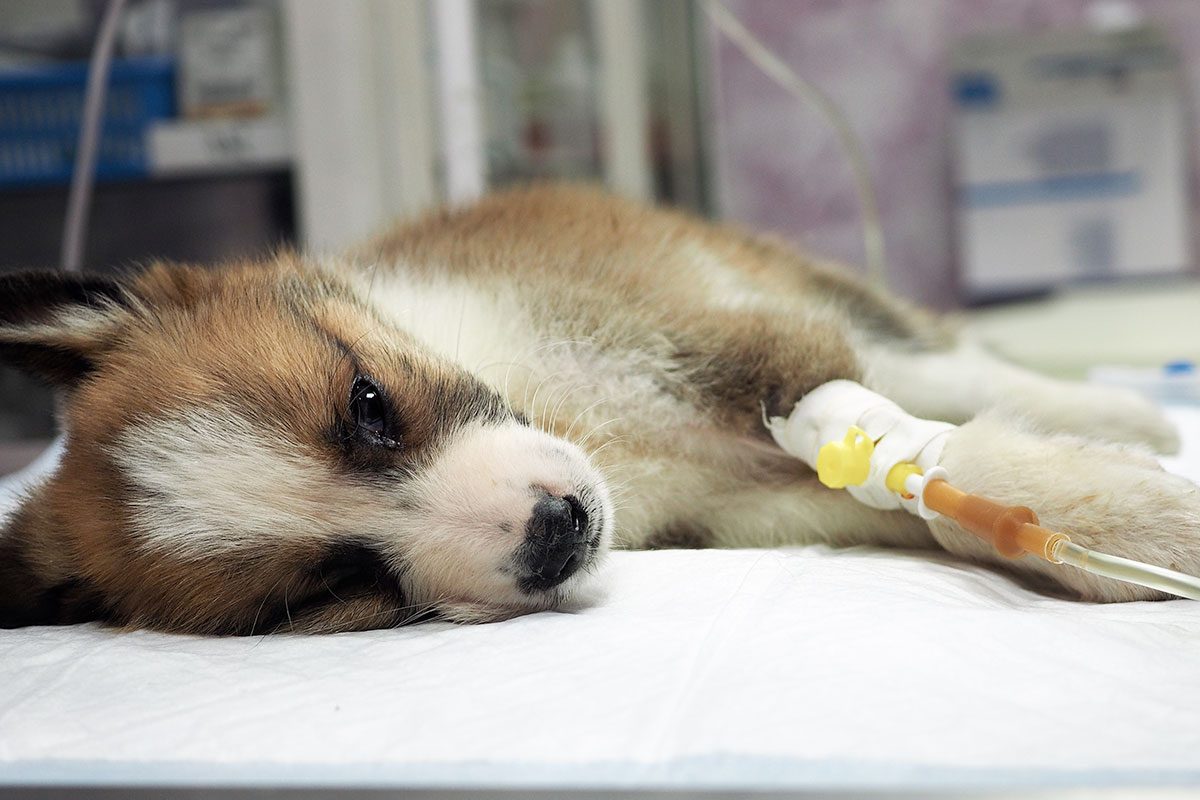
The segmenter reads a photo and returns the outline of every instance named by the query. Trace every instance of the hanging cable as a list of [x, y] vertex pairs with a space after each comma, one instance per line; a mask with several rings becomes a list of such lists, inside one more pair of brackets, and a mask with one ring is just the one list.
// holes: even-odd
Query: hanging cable
[[845, 116], [834, 102], [814, 84], [800, 76], [775, 55], [743, 25], [719, 0], [707, 0], [705, 5], [708, 16], [719, 30], [736, 45], [745, 56], [778, 85], [805, 104], [815, 109], [832, 128], [838, 142], [852, 168], [862, 216], [864, 252], [868, 278], [877, 288], [886, 289], [888, 285], [883, 233], [874, 189], [871, 180], [867, 161], [860, 142]]
[[104, 13], [89, 64], [79, 133], [65, 219], [60, 261], [61, 269], [69, 272], [81, 270], [94, 183], [98, 148], [101, 135], [106, 95], [118, 27], [125, 0], [109, 0]]

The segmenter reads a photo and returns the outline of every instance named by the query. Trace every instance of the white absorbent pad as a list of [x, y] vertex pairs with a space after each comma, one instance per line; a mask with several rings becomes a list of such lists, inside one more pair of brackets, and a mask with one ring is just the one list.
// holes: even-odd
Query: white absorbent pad
[[[1200, 603], [1187, 601], [1094, 605], [1039, 596], [994, 572], [935, 554], [814, 547], [758, 551], [681, 551], [614, 554], [606, 570], [607, 600], [576, 614], [543, 613], [496, 624], [460, 627], [439, 623], [403, 629], [317, 637], [204, 638], [107, 630], [96, 625], [0, 631], [0, 784], [260, 784], [374, 786], [630, 786], [847, 787], [1200, 785]], [[1181, 412], [1190, 448], [1200, 441], [1200, 408]], [[1175, 467], [1195, 470], [1200, 458], [1194, 449]]]

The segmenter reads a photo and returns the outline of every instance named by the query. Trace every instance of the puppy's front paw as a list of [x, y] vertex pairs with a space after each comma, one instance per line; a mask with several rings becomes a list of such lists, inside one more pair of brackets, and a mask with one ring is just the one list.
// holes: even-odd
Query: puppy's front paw
[[[1138, 450], [1061, 435], [1045, 437], [1024, 430], [999, 414], [990, 414], [958, 428], [950, 437], [941, 461], [957, 487], [1009, 504], [1027, 506], [1036, 511], [1045, 527], [1068, 534], [1077, 543], [1090, 549], [1200, 576], [1200, 487], [1183, 477], [1164, 472], [1155, 461]], [[1114, 601], [1159, 598], [1163, 594], [1139, 586], [1099, 577], [1069, 566], [1055, 566], [1030, 556], [1006, 563], [1010, 568], [1039, 573], [1091, 601]], [[995, 561], [999, 559], [990, 547], [943, 518], [930, 523], [936, 538], [951, 551]]]

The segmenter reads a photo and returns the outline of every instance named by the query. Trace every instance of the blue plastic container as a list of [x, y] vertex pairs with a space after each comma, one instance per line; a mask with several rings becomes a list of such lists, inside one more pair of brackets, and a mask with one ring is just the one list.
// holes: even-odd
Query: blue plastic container
[[[74, 163], [87, 74], [87, 63], [32, 67], [0, 72], [0, 188], [69, 182]], [[174, 116], [174, 64], [170, 58], [144, 58], [114, 61], [111, 70], [97, 163], [97, 179], [126, 179], [147, 175], [146, 136], [149, 123]]]

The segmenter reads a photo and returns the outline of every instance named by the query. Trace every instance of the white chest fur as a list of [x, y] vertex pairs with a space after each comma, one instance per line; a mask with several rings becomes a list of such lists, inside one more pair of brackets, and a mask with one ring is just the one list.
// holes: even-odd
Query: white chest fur
[[684, 408], [662, 383], [672, 372], [669, 355], [652, 346], [618, 352], [604, 346], [589, 334], [566, 337], [552, 336], [540, 331], [514, 289], [486, 287], [455, 277], [417, 278], [400, 271], [378, 276], [371, 293], [372, 303], [397, 324], [435, 352], [467, 369], [523, 410], [538, 426], [565, 432], [559, 423], [577, 420], [575, 435], [604, 424], [620, 430], [622, 418], [637, 417], [639, 428], [672, 427], [692, 419], [692, 409]]
[[542, 339], [534, 333], [525, 313], [516, 300], [501, 290], [489, 290], [457, 278], [418, 279], [402, 271], [386, 275], [380, 274], [371, 290], [371, 302], [385, 315], [436, 353], [487, 379], [497, 372], [496, 368], [535, 351]]

